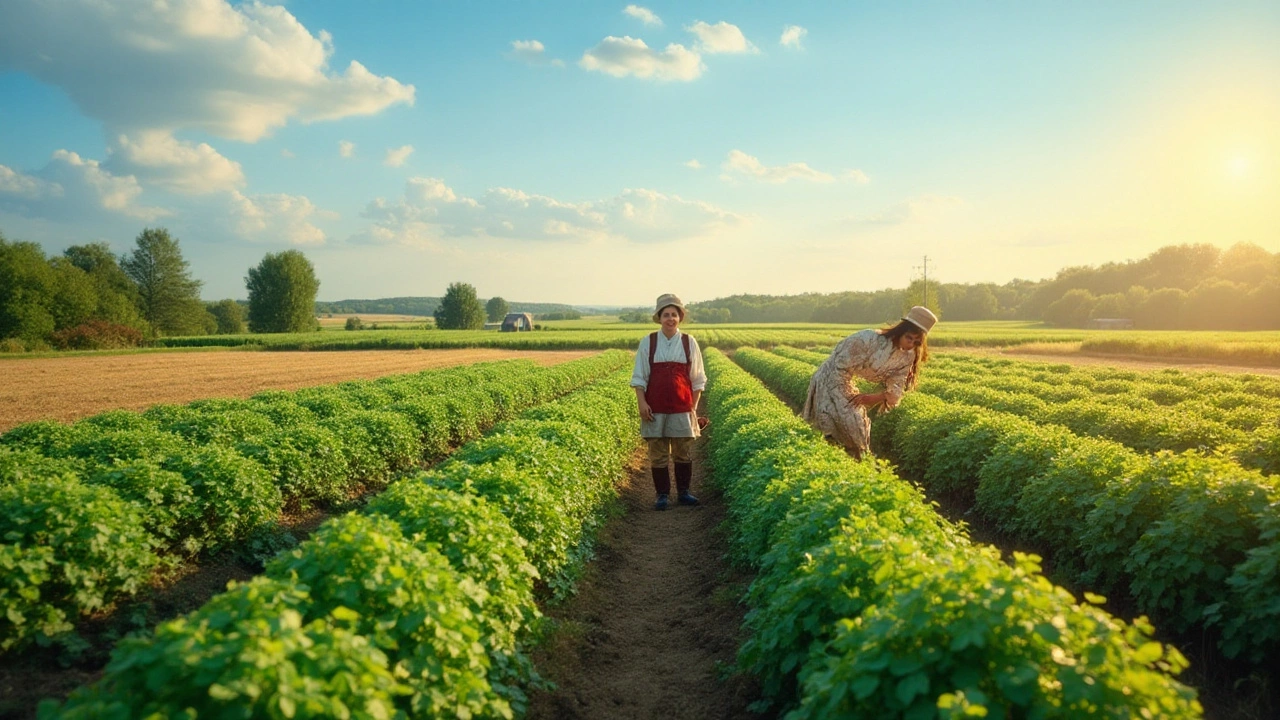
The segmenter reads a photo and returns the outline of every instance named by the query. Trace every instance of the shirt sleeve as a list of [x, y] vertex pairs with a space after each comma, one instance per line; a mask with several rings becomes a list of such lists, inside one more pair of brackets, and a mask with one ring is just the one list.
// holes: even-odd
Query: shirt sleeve
[[886, 407], [891, 408], [896, 407], [902, 399], [905, 393], [905, 387], [907, 378], [911, 370], [911, 366], [907, 366], [901, 372], [896, 373], [889, 377], [885, 384], [886, 400]]
[[693, 336], [689, 336], [691, 358], [689, 358], [690, 364], [690, 374], [691, 390], [696, 391], [704, 391], [707, 380], [704, 367], [702, 354], [697, 341]]
[[641, 340], [636, 353], [632, 377], [630, 383], [630, 387], [638, 387], [646, 389], [650, 374], [650, 369], [648, 361], [648, 345], [650, 340], [647, 334]]

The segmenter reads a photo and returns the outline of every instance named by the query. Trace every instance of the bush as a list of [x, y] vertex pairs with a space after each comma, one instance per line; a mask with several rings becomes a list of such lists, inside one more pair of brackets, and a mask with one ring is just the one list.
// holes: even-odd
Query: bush
[[360, 317], [352, 316], [347, 318], [344, 329], [348, 331], [358, 331], [363, 329], [363, 323]]
[[141, 346], [144, 336], [139, 329], [103, 320], [93, 320], [77, 326], [54, 332], [50, 337], [52, 343], [58, 350], [86, 350], [119, 349]]

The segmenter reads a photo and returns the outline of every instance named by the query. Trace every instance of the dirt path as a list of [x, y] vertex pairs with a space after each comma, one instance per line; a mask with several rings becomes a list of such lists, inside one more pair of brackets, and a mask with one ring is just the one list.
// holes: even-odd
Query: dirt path
[[758, 697], [749, 682], [739, 677], [721, 681], [718, 667], [734, 663], [744, 608], [736, 602], [747, 580], [729, 574], [723, 561], [724, 546], [714, 530], [724, 516], [721, 498], [706, 486], [700, 456], [695, 461], [694, 491], [703, 503], [695, 508], [675, 506], [663, 513], [653, 510], [654, 493], [646, 462], [639, 457], [620, 490], [626, 513], [607, 524], [598, 547], [598, 556], [581, 582], [578, 595], [564, 606], [547, 611], [560, 627], [536, 661], [541, 672], [558, 686], [555, 691], [536, 694], [531, 703], [530, 720], [599, 719], [761, 719], [745, 708]]
[[0, 359], [0, 433], [22, 422], [45, 419], [71, 421], [111, 409], [143, 410], [157, 403], [184, 403], [211, 397], [247, 397], [266, 389], [282, 390], [487, 361], [528, 358], [546, 366], [595, 354], [599, 351], [519, 351], [492, 349], [448, 349], [442, 350], [275, 352], [229, 351]]

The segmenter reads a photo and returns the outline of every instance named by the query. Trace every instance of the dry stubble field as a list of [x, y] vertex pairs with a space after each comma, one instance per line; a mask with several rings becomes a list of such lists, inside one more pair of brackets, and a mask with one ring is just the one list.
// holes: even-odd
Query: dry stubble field
[[143, 410], [157, 403], [184, 403], [211, 397], [246, 397], [267, 389], [291, 389], [487, 361], [528, 358], [547, 366], [594, 354], [599, 351], [516, 351], [492, 349], [308, 352], [204, 352], [0, 359], [0, 432], [29, 421], [45, 419], [71, 421], [111, 409]]

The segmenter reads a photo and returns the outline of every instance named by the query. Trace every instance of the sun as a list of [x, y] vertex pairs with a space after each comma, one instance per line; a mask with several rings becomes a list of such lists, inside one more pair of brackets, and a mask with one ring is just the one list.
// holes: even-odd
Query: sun
[[1237, 154], [1230, 157], [1227, 166], [1230, 175], [1237, 178], [1242, 178], [1249, 174], [1252, 164], [1248, 156], [1241, 154]]

